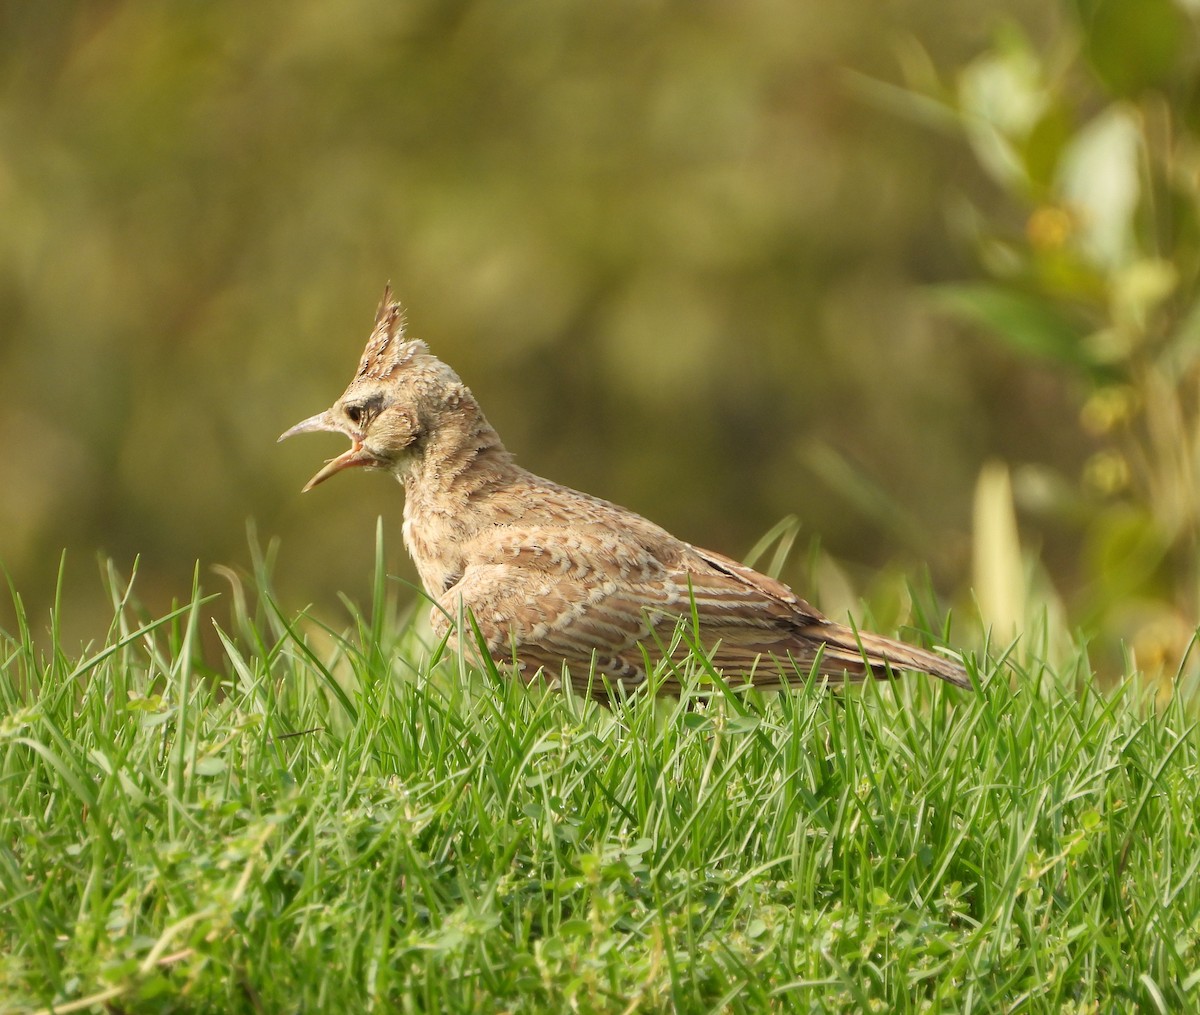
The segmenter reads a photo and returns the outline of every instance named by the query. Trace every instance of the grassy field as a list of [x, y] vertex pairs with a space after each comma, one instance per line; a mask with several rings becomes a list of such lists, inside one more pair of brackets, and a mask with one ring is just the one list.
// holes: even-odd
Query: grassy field
[[[114, 578], [114, 622], [105, 643], [72, 655], [21, 625], [0, 643], [0, 1009], [7, 1011], [580, 1011], [1179, 1012], [1200, 1006], [1200, 736], [1183, 693], [1161, 706], [1133, 685], [1100, 694], [1082, 657], [1055, 673], [1021, 659], [979, 665], [977, 694], [914, 679], [836, 697], [808, 684], [774, 697], [727, 692], [660, 703], [639, 697], [608, 710], [558, 692], [515, 687], [494, 672], [474, 673], [422, 641], [418, 626], [396, 617], [381, 569], [375, 602], [344, 635], [274, 609], [264, 589], [235, 585], [213, 604], [198, 593], [164, 618], [146, 618]], [[199, 651], [219, 615], [217, 651]]]

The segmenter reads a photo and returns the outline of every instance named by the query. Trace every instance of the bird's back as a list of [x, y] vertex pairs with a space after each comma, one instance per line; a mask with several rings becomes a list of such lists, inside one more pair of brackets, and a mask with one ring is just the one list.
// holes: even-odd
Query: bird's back
[[467, 509], [482, 521], [470, 525], [471, 536], [455, 550], [462, 556], [436, 596], [435, 624], [442, 629], [465, 609], [474, 617], [494, 659], [517, 662], [528, 677], [542, 667], [556, 676], [565, 665], [578, 686], [590, 682], [594, 692], [604, 694], [603, 678], [624, 683], [628, 690], [646, 679], [647, 662], [668, 654], [679, 662], [699, 647], [729, 679], [747, 678], [763, 688], [804, 679], [816, 663], [818, 672], [835, 680], [890, 676], [893, 670], [918, 669], [963, 686], [970, 686], [959, 664], [889, 638], [861, 634], [832, 622], [780, 582], [720, 554], [690, 545], [631, 510], [519, 470], [508, 484], [494, 486]]

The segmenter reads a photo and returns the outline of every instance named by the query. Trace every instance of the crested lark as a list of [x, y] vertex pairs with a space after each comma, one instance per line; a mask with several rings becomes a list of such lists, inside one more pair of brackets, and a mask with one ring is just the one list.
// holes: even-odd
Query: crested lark
[[[312, 431], [335, 431], [350, 437], [351, 449], [330, 461], [307, 483], [306, 491], [339, 472], [356, 466], [391, 471], [406, 487], [403, 536], [427, 593], [434, 600], [433, 626], [440, 638], [465, 608], [476, 620], [490, 655], [501, 665], [515, 661], [527, 680], [543, 667], [552, 678], [566, 665], [575, 686], [585, 689], [594, 668], [593, 694], [605, 698], [605, 680], [631, 689], [646, 679], [645, 650], [654, 657], [672, 644], [678, 622], [696, 612], [702, 644], [716, 668], [765, 688], [804, 678], [816, 662], [820, 674], [839, 681], [887, 677], [900, 669], [926, 672], [963, 688], [972, 687], [961, 664], [892, 639], [854, 630], [830, 621], [783, 584], [722, 555], [687, 544], [632, 511], [541, 478], [518, 466], [455, 371], [429, 353], [424, 342], [405, 339], [403, 312], [388, 288], [378, 309], [375, 326], [352, 382], [331, 408], [296, 425], [279, 438]], [[668, 680], [662, 690], [676, 693], [678, 685]], [[676, 645], [676, 657], [686, 656], [687, 645]]]

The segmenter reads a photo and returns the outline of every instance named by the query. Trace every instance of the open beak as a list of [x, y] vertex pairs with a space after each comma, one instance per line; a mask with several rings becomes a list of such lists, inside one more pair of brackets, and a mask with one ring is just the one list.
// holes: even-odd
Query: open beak
[[327, 462], [324, 467], [311, 478], [301, 492], [307, 492], [338, 472], [351, 467], [365, 467], [379, 465], [378, 459], [364, 447], [361, 440], [357, 435], [347, 432], [333, 417], [329, 410], [302, 421], [283, 433], [277, 440], [282, 441], [297, 434], [322, 431], [346, 433], [353, 443], [350, 450]]

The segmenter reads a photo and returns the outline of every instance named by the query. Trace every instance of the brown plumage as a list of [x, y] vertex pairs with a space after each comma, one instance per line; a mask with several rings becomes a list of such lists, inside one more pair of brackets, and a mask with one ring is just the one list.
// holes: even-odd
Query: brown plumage
[[[391, 471], [406, 486], [403, 537], [434, 606], [433, 626], [440, 637], [465, 610], [474, 616], [491, 656], [502, 665], [516, 660], [526, 680], [542, 668], [555, 678], [566, 663], [575, 686], [585, 688], [593, 671], [592, 692], [603, 698], [605, 680], [630, 690], [646, 679], [644, 648], [653, 660], [669, 649], [680, 659], [690, 651], [684, 642], [671, 647], [680, 617], [698, 617], [701, 644], [728, 679], [748, 678], [763, 688], [804, 679], [817, 659], [819, 674], [838, 681], [891, 676], [894, 671], [920, 670], [967, 689], [971, 685], [961, 664], [918, 647], [833, 623], [781, 583], [720, 554], [687, 544], [632, 511], [541, 478], [516, 465], [462, 380], [421, 342], [405, 339], [403, 314], [388, 288], [356, 375], [333, 407], [291, 428], [279, 438], [322, 429], [348, 435], [352, 449], [327, 463], [304, 488], [308, 490], [338, 472], [357, 466]], [[662, 690], [678, 690], [670, 680]]]

